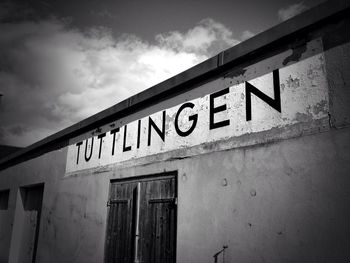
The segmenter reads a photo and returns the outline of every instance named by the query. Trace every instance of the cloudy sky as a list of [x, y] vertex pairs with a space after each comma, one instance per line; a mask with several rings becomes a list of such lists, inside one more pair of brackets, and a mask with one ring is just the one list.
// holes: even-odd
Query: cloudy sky
[[0, 144], [19, 146], [24, 147], [113, 105], [124, 99], [158, 83], [240, 42], [322, 2], [322, 0], [305, 0], [301, 2], [297, 0], [219, 0], [215, 1], [203, 0], [74, 0], [48, 1], [42, 0], [10, 1], [2, 0], [0, 4], [0, 99]]

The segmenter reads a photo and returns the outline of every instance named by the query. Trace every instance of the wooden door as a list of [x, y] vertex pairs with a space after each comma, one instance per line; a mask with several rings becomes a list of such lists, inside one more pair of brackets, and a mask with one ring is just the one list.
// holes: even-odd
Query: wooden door
[[108, 202], [109, 211], [108, 214], [107, 233], [105, 257], [107, 262], [123, 262], [128, 263], [133, 261], [133, 223], [133, 206], [133, 194], [136, 183], [113, 183], [110, 192], [110, 198]]
[[140, 258], [142, 262], [149, 263], [170, 263], [175, 262], [176, 223], [175, 178], [167, 179], [166, 178], [157, 180], [144, 182], [141, 191], [141, 196], [144, 197], [141, 202], [140, 217], [141, 215], [142, 220], [140, 220], [140, 254], [141, 252]]
[[106, 253], [105, 258], [107, 263], [123, 263], [132, 262], [155, 263], [159, 262], [164, 263], [172, 263], [176, 261], [176, 179], [173, 175], [162, 177], [125, 182], [115, 182], [111, 183], [109, 206], [106, 246]]

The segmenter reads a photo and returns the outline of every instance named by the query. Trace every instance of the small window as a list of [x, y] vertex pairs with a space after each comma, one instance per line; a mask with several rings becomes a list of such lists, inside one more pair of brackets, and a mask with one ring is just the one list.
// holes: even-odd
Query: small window
[[0, 190], [0, 210], [6, 210], [8, 209], [8, 205], [9, 197], [10, 190]]

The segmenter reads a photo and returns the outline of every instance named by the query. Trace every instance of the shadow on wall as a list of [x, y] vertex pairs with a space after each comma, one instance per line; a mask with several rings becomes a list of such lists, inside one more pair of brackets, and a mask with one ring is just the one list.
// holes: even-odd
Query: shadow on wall
[[36, 248], [37, 248], [40, 224], [41, 209], [42, 205], [44, 184], [21, 187], [17, 195], [17, 200], [14, 223], [10, 252], [10, 262], [21, 262], [26, 263], [35, 262], [36, 254]]

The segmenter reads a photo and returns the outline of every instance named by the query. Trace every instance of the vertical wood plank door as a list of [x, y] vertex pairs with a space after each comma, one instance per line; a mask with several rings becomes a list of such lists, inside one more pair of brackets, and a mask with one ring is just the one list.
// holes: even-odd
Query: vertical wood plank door
[[133, 211], [133, 190], [136, 184], [134, 183], [121, 183], [123, 184], [113, 183], [110, 192], [110, 198], [108, 202], [109, 209], [108, 216], [105, 258], [107, 263], [115, 263], [124, 262], [126, 263], [133, 262], [133, 239], [132, 235]]
[[176, 202], [175, 204], [176, 182], [174, 177], [172, 178], [165, 178], [157, 180], [144, 182], [141, 189], [142, 203], [140, 214], [142, 219], [140, 225], [141, 238], [140, 251], [140, 260], [145, 263], [171, 263], [175, 262], [176, 250]]
[[[165, 176], [158, 178], [154, 178], [120, 183], [116, 182], [111, 184], [110, 195], [105, 258], [107, 263], [127, 263], [131, 262], [154, 263], [176, 263], [176, 180], [174, 176]], [[137, 191], [137, 184], [140, 189]], [[140, 195], [138, 199], [136, 193]]]

